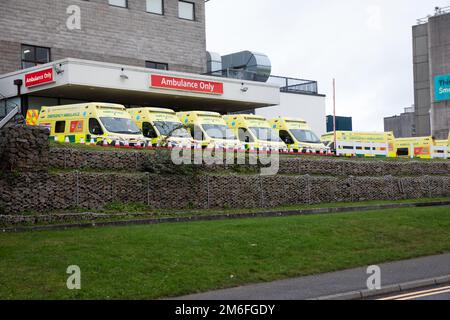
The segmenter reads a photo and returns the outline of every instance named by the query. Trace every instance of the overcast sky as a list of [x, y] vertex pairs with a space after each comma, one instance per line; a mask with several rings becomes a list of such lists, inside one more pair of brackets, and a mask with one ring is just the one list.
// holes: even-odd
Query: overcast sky
[[413, 103], [412, 42], [411, 26], [415, 24], [417, 19], [433, 13], [435, 6], [450, 6], [450, 0], [250, 0], [212, 0], [206, 4], [207, 32], [207, 44], [208, 50], [224, 54], [245, 50], [257, 51], [267, 54], [272, 62], [272, 74], [314, 80], [318, 80], [320, 93], [327, 94], [327, 113], [332, 113], [332, 78], [335, 77], [337, 82], [337, 115], [353, 116], [354, 130], [383, 130], [383, 117], [398, 114]]

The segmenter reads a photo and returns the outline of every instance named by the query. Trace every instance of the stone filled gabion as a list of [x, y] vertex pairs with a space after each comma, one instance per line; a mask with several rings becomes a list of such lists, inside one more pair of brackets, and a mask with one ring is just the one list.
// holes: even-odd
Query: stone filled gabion
[[[65, 148], [49, 148], [48, 133], [45, 129], [21, 126], [11, 126], [0, 131], [0, 164], [3, 172], [0, 178], [0, 214], [14, 215], [28, 211], [45, 212], [78, 208], [93, 210], [101, 208], [110, 203], [143, 203], [154, 209], [215, 208], [266, 208], [287, 205], [378, 200], [395, 200], [450, 196], [450, 161], [410, 161], [362, 160], [323, 158], [281, 158], [279, 174], [273, 176], [258, 176], [259, 167], [243, 166], [251, 171], [239, 176], [228, 167], [218, 165], [202, 168], [209, 175], [176, 175], [150, 174], [144, 172], [151, 157], [148, 152], [136, 151], [100, 151]], [[49, 171], [48, 168], [69, 169], [62, 172]], [[228, 169], [232, 174], [224, 174]]]
[[143, 203], [154, 209], [217, 208], [267, 208], [286, 205], [378, 200], [392, 200], [450, 196], [450, 176], [386, 177], [341, 177], [304, 175], [300, 176], [286, 175], [268, 176], [264, 177], [256, 175], [230, 176], [173, 176], [152, 175], [144, 173], [106, 173], [68, 172], [52, 174], [30, 172], [0, 179], [1, 195], [0, 193], [1, 214], [13, 214], [28, 211], [44, 212], [77, 208], [92, 210], [99, 209], [109, 203]]
[[47, 171], [49, 166], [49, 132], [45, 129], [37, 127], [29, 127], [22, 125], [11, 125], [0, 130], [0, 167], [3, 172], [12, 172], [19, 171], [36, 172]]
[[[407, 160], [403, 161], [387, 160], [361, 160], [326, 158], [313, 158], [301, 157], [299, 158], [281, 158], [279, 174], [318, 175], [343, 176], [385, 176], [389, 175], [396, 176], [439, 175], [446, 175], [450, 174], [450, 161], [411, 161]], [[150, 154], [142, 151], [129, 152], [117, 151], [96, 151], [82, 150], [67, 148], [52, 148], [49, 154], [50, 166], [59, 169], [81, 169], [104, 170], [145, 171], [146, 166], [146, 162], [151, 160]], [[215, 165], [202, 168], [206, 171], [211, 172], [222, 171], [227, 168], [223, 165]], [[246, 169], [250, 170], [253, 166], [245, 165]]]

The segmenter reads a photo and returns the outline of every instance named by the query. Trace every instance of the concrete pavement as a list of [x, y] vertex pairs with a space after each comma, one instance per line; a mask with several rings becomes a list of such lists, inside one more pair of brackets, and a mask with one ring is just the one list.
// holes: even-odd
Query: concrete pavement
[[[195, 300], [295, 300], [312, 299], [325, 296], [356, 291], [367, 290], [366, 282], [369, 276], [366, 272], [368, 267], [364, 267], [324, 274], [277, 281], [269, 283], [256, 284], [234, 288], [214, 291], [180, 297], [176, 299]], [[435, 278], [450, 275], [450, 253], [441, 255], [426, 257], [390, 263], [380, 264], [381, 272], [381, 281], [382, 287], [425, 279]]]

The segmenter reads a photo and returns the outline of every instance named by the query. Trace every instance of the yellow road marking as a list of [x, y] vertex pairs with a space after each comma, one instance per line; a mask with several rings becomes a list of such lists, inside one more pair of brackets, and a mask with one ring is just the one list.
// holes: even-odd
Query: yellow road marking
[[395, 296], [390, 297], [386, 298], [378, 299], [379, 300], [396, 300], [402, 298], [406, 298], [412, 296], [416, 296], [418, 295], [432, 293], [429, 295], [435, 294], [440, 291], [445, 290], [450, 290], [450, 286], [446, 286], [448, 287], [444, 287], [433, 289], [420, 291], [416, 292], [412, 292]]

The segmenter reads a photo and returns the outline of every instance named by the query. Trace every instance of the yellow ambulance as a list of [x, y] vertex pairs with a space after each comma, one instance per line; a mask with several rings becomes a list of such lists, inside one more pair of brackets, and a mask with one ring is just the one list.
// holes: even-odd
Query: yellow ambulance
[[312, 130], [307, 122], [303, 119], [289, 118], [277, 118], [268, 120], [274, 130], [277, 130], [282, 141], [286, 144], [288, 148], [294, 152], [299, 152], [328, 153], [331, 148], [326, 147]]
[[284, 152], [288, 151], [286, 144], [281, 140], [276, 130], [273, 130], [270, 124], [264, 117], [249, 114], [247, 115], [228, 115], [223, 117], [227, 123], [229, 128], [231, 128], [239, 138], [241, 142], [245, 143], [246, 149], [253, 151], [279, 151]]
[[228, 128], [226, 123], [220, 114], [215, 112], [201, 111], [191, 111], [189, 112], [183, 112], [177, 113], [179, 120], [186, 126], [187, 126], [194, 141], [194, 146], [205, 148], [241, 149], [243, 149], [243, 145], [239, 141], [232, 131]]
[[450, 158], [450, 140], [435, 140], [434, 145], [438, 149], [433, 150], [435, 154], [433, 157], [438, 158]]
[[426, 137], [419, 137], [399, 138], [395, 139], [396, 153], [398, 157], [404, 157], [428, 159], [432, 158], [432, 148], [435, 144], [433, 137], [430, 136]]
[[187, 130], [179, 119], [174, 111], [170, 109], [158, 108], [145, 107], [141, 108], [132, 108], [128, 110], [133, 120], [141, 130], [143, 133], [144, 137], [148, 139], [150, 144], [154, 146], [189, 147], [193, 145], [193, 139]]
[[87, 103], [83, 104], [66, 105], [49, 107], [43, 106], [40, 111], [37, 125], [47, 127], [50, 131], [50, 138], [56, 142], [85, 143], [91, 143], [102, 144], [107, 143], [110, 145], [119, 146], [143, 146], [145, 143], [145, 139], [140, 130], [132, 120], [130, 115], [123, 105], [103, 103]]
[[[386, 151], [386, 147], [381, 146], [375, 148], [368, 146], [364, 146], [362, 145], [374, 143], [387, 145], [387, 156], [390, 157], [396, 157], [395, 140], [393, 132], [364, 132], [342, 131], [336, 131], [336, 139], [339, 143], [339, 153], [345, 155], [350, 156], [354, 155], [354, 148], [356, 144], [357, 156], [373, 157], [374, 151], [382, 153]], [[321, 136], [321, 140], [325, 145], [335, 151], [334, 140], [334, 132], [330, 132]]]
[[435, 140], [435, 145], [437, 146], [450, 147], [450, 132], [447, 140]]

